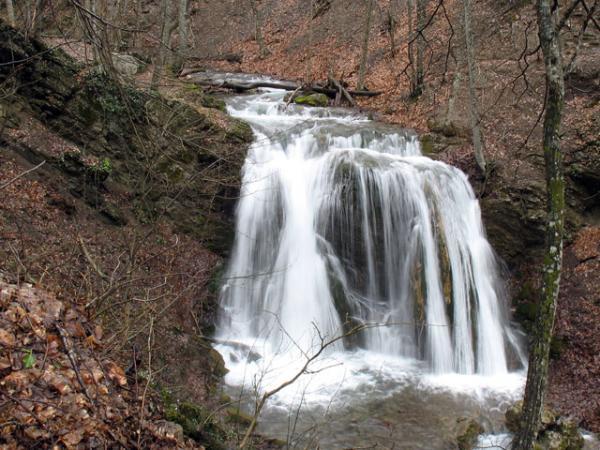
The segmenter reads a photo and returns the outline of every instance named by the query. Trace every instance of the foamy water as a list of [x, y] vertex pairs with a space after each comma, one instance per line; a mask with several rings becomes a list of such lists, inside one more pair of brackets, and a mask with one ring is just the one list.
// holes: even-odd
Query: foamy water
[[[237, 212], [236, 240], [221, 292], [222, 313], [216, 337], [229, 372], [224, 381], [250, 405], [257, 394], [268, 392], [303, 373], [300, 378], [271, 398], [262, 421], [263, 431], [290, 439], [290, 416], [295, 414], [293, 432], [309, 439], [299, 428], [327, 430], [326, 436], [311, 437], [331, 449], [370, 441], [363, 433], [380, 440], [400, 438], [396, 431], [385, 437], [388, 421], [414, 432], [404, 443], [412, 448], [444, 448], [446, 440], [435, 438], [425, 426], [450, 430], [455, 415], [481, 415], [490, 432], [501, 432], [502, 411], [523, 392], [525, 359], [520, 333], [510, 325], [500, 270], [484, 232], [479, 205], [467, 179], [458, 169], [422, 156], [416, 134], [370, 121], [363, 115], [337, 108], [308, 108], [285, 104], [283, 91], [269, 90], [228, 100], [229, 113], [250, 123], [256, 136], [243, 169], [243, 184]], [[393, 402], [412, 408], [416, 416], [390, 409]], [[364, 428], [355, 423], [373, 405]], [[438, 401], [447, 411], [435, 411], [429, 403]], [[344, 410], [357, 412], [349, 419], [340, 412]], [[319, 357], [304, 366], [319, 351]], [[423, 423], [414, 423], [420, 413]]]

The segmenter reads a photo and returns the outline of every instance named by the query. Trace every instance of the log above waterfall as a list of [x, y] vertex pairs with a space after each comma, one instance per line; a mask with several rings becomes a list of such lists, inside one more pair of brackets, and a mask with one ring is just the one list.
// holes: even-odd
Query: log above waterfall
[[[239, 92], [243, 92], [254, 89], [261, 88], [267, 88], [280, 89], [290, 91], [302, 90], [315, 92], [324, 94], [334, 99], [339, 91], [338, 89], [317, 84], [304, 85], [293, 81], [275, 80], [268, 79], [263, 77], [247, 81], [243, 81], [234, 74], [230, 77], [212, 73], [202, 72], [189, 73], [183, 72], [182, 76], [190, 82], [206, 86], [229, 89]], [[381, 95], [382, 91], [354, 90], [348, 90], [347, 93], [352, 96], [356, 96], [371, 97]]]

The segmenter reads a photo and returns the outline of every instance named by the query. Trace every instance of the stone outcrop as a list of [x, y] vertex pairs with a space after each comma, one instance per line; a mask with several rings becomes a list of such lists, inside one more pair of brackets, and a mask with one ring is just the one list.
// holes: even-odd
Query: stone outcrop
[[[27, 40], [20, 34], [0, 21], [0, 82], [13, 81], [17, 87], [11, 95], [2, 97], [0, 102], [5, 128], [4, 139], [7, 145], [35, 165], [44, 160], [53, 168], [67, 175], [70, 193], [83, 199], [116, 225], [126, 222], [129, 215], [145, 222], [168, 218], [181, 230], [200, 240], [209, 248], [222, 255], [229, 250], [233, 236], [233, 210], [239, 192], [241, 168], [252, 133], [248, 125], [224, 114], [222, 102], [211, 100], [207, 95], [195, 96], [199, 101], [184, 99], [168, 99], [157, 94], [138, 90], [96, 71], [86, 71], [60, 50], [47, 48], [39, 42]], [[10, 138], [10, 130], [18, 128], [25, 117], [33, 117], [73, 146], [56, 152], [44, 145], [21, 145]], [[120, 203], [109, 200], [110, 193], [124, 194], [127, 201]]]

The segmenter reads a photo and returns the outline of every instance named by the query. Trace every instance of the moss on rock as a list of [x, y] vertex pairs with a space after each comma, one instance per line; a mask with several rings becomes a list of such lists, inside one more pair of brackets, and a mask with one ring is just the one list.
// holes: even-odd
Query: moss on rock
[[319, 107], [324, 107], [328, 106], [329, 102], [329, 98], [325, 94], [317, 93], [310, 93], [312, 94], [300, 95], [297, 96], [293, 99], [294, 103], [306, 106]]
[[483, 427], [475, 419], [459, 418], [457, 421], [457, 438], [456, 443], [459, 450], [470, 450], [474, 449], [477, 443], [479, 435], [484, 432]]

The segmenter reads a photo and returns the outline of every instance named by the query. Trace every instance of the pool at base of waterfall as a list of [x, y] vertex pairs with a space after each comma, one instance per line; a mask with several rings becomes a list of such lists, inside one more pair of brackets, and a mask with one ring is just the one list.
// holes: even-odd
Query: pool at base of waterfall
[[248, 413], [253, 414], [255, 396], [277, 388], [300, 372], [305, 372], [300, 378], [271, 398], [260, 416], [258, 431], [266, 436], [285, 441], [290, 448], [311, 448], [334, 449], [363, 448], [443, 450], [456, 447], [457, 439], [461, 433], [460, 419], [475, 419], [489, 433], [495, 434], [504, 432], [504, 411], [521, 396], [525, 377], [524, 371], [497, 376], [461, 375], [452, 373], [433, 375], [422, 361], [396, 357], [363, 350], [332, 352], [320, 358], [303, 371], [305, 359], [292, 353], [270, 354], [260, 342], [219, 343], [216, 348], [222, 353], [229, 371], [225, 378], [225, 392]]
[[[307, 107], [285, 103], [283, 90], [267, 89], [226, 99], [228, 113], [251, 124], [255, 137], [242, 172], [242, 188], [236, 212], [236, 237], [220, 292], [221, 311], [214, 339], [229, 371], [225, 377], [226, 392], [247, 412], [252, 413], [257, 398], [272, 392], [260, 415], [259, 432], [287, 441], [289, 448], [341, 449], [345, 448], [454, 449], [464, 418], [476, 420], [491, 437], [504, 433], [503, 412], [523, 394], [526, 361], [523, 333], [510, 321], [502, 271], [485, 236], [479, 204], [464, 172], [421, 155], [418, 136], [412, 131], [372, 121], [358, 112], [340, 108]], [[252, 82], [252, 77], [217, 73], [211, 78]]]

